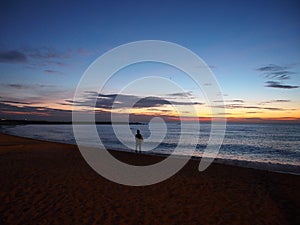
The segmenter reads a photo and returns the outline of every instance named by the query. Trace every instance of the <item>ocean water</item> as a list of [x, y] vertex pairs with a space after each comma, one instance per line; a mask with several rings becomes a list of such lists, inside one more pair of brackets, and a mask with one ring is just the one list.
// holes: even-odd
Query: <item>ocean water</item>
[[[300, 124], [257, 124], [227, 123], [225, 136], [223, 143], [215, 160], [217, 162], [274, 171], [292, 173], [300, 175]], [[138, 128], [145, 138], [141, 149], [146, 153], [151, 154], [171, 154], [178, 145], [180, 139], [184, 141], [180, 146], [181, 148], [177, 151], [176, 155], [187, 155], [186, 149], [195, 147], [194, 158], [201, 157], [209, 140], [210, 130], [210, 123], [200, 123], [200, 131], [198, 136], [196, 128], [193, 126], [183, 132], [180, 127], [180, 123], [166, 123], [155, 126], [146, 124], [134, 125], [115, 125], [114, 128], [110, 125], [97, 125], [97, 129], [99, 137], [104, 146], [108, 149], [127, 151], [133, 151], [135, 147], [135, 143], [134, 134]], [[16, 126], [2, 126], [1, 132], [18, 136], [49, 141], [76, 144], [73, 132], [72, 125], [20, 125]], [[80, 132], [83, 138], [82, 141], [89, 146], [95, 146], [98, 141], [94, 139], [90, 133], [89, 125], [80, 125]], [[197, 140], [196, 146], [192, 144]]]

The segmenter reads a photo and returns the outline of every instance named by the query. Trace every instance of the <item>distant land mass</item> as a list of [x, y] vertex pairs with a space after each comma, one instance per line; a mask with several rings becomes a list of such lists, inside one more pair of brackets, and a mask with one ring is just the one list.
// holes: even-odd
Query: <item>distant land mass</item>
[[[0, 125], [19, 125], [36, 124], [73, 124], [73, 122], [71, 121], [44, 121], [38, 120], [40, 121], [34, 120], [0, 120]], [[112, 124], [112, 122], [110, 121], [97, 121], [96, 124]], [[136, 125], [140, 125], [145, 124], [147, 123], [137, 122], [131, 122], [128, 124]], [[76, 122], [76, 124], [90, 124], [92, 123], [86, 122]], [[127, 124], [129, 123], [121, 122], [114, 122], [114, 124]]]
[[[0, 126], [3, 125], [17, 125], [42, 124], [57, 125], [62, 124], [60, 125], [71, 124], [94, 124], [92, 123], [83, 121], [74, 123], [71, 121], [57, 121], [35, 120], [16, 120], [4, 119], [0, 119]], [[252, 123], [253, 124], [259, 123], [261, 124], [265, 123], [266, 124], [300, 124], [300, 119], [288, 120], [257, 119], [259, 118], [252, 119], [235, 119], [227, 118], [227, 123], [246, 124]], [[140, 125], [144, 125], [150, 123], [148, 122], [145, 121], [141, 122], [113, 122], [113, 124], [121, 124]], [[95, 124], [101, 125], [101, 124], [105, 125], [112, 124], [112, 122], [110, 121], [96, 121]], [[206, 120], [202, 121], [200, 118], [199, 121], [201, 123], [211, 123], [211, 120]], [[171, 122], [180, 123], [180, 121], [165, 121], [167, 122]], [[191, 122], [197, 122], [195, 121], [188, 121]]]

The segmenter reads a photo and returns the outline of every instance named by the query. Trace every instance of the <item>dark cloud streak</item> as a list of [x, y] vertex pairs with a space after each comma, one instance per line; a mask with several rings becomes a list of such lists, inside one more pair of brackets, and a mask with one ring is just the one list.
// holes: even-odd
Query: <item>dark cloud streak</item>
[[268, 81], [264, 83], [266, 84], [265, 87], [277, 88], [284, 89], [292, 89], [299, 88], [299, 86], [295, 85], [291, 85], [283, 84], [279, 82], [273, 81]]
[[219, 108], [234, 109], [248, 109], [252, 110], [251, 109], [263, 110], [280, 111], [284, 111], [289, 110], [291, 109], [287, 109], [275, 107], [268, 107], [254, 106], [248, 105], [232, 104], [229, 104], [225, 105], [216, 105], [211, 107]]
[[187, 97], [192, 96], [192, 92], [190, 91], [188, 92], [182, 92], [176, 93], [168, 94], [168, 96], [177, 97]]
[[24, 105], [28, 105], [32, 104], [32, 103], [17, 101], [3, 100], [4, 101], [0, 100], [0, 103], [4, 103], [7, 104], [5, 103], [10, 104], [17, 104]]
[[273, 72], [285, 70], [290, 68], [286, 66], [280, 66], [273, 64], [268, 64], [270, 65], [260, 67], [256, 69], [257, 71], [264, 72]]
[[19, 51], [15, 50], [10, 50], [12, 51], [4, 51], [0, 52], [0, 63], [26, 63], [27, 61], [27, 56], [23, 53]]
[[69, 58], [71, 57], [69, 52], [68, 51], [64, 52], [59, 51], [53, 48], [46, 47], [43, 47], [39, 48], [26, 48], [22, 50], [30, 57], [36, 59], [62, 59]]
[[53, 85], [37, 84], [22, 84], [13, 83], [9, 84], [0, 84], [0, 87], [4, 88], [19, 89], [28, 89], [45, 88], [52, 88], [56, 87]]
[[259, 103], [259, 105], [269, 104], [276, 103], [287, 103], [292, 101], [290, 100], [282, 99], [278, 99], [276, 100], [264, 101]]
[[243, 103], [246, 101], [239, 99], [234, 99], [230, 100], [222, 100], [224, 101], [220, 100], [216, 100], [212, 102], [217, 102], [232, 103]]
[[61, 72], [56, 70], [47, 69], [43, 71], [48, 74], [57, 74], [61, 75], [65, 74]]
[[204, 103], [197, 102], [183, 101], [175, 101], [167, 100], [162, 98], [151, 96], [153, 97], [141, 97], [133, 95], [113, 94], [99, 94], [95, 92], [85, 92], [87, 96], [84, 96], [83, 100], [75, 102], [72, 100], [65, 100], [65, 102], [73, 104], [76, 106], [85, 106], [92, 107], [92, 104], [97, 97], [96, 108], [105, 109], [111, 109], [113, 105], [115, 109], [122, 108], [126, 108], [130, 102], [134, 102], [133, 108], [144, 108], [159, 107], [165, 105], [203, 105]]

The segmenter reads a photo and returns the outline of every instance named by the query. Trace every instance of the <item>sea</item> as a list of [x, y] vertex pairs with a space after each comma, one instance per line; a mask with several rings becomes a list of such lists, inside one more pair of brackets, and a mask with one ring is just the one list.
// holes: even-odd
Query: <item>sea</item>
[[[224, 138], [221, 146], [215, 158], [214, 162], [245, 167], [284, 173], [288, 173], [300, 175], [300, 124], [237, 123], [227, 123]], [[165, 123], [163, 127], [159, 125], [150, 127], [148, 123], [123, 125], [100, 124], [96, 126], [99, 138], [92, 138], [91, 129], [90, 125], [80, 125], [81, 141], [88, 146], [97, 146], [100, 140], [103, 146], [107, 149], [131, 152], [135, 150], [135, 140], [134, 135], [139, 128], [144, 138], [142, 146], [143, 154], [171, 155], [176, 148], [176, 155], [185, 157], [191, 153], [186, 153], [186, 149], [193, 148], [192, 158], [199, 161], [206, 148], [210, 136], [211, 128], [210, 123], [200, 123], [200, 128], [193, 126], [189, 129], [182, 130], [180, 123], [174, 122], [169, 123]], [[50, 124], [35, 124], [31, 125], [1, 126], [0, 132], [13, 135], [42, 140], [72, 144], [76, 144], [72, 124]], [[183, 143], [178, 150], [179, 142]]]

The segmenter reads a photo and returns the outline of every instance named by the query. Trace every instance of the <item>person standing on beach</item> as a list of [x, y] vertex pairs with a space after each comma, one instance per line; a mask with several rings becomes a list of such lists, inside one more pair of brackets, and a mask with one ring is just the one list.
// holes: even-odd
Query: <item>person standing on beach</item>
[[143, 137], [140, 133], [140, 130], [137, 130], [137, 132], [135, 136], [136, 142], [136, 146], [135, 151], [141, 153], [141, 147], [143, 139]]

